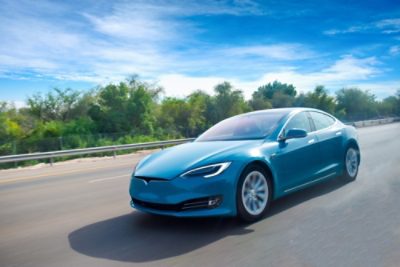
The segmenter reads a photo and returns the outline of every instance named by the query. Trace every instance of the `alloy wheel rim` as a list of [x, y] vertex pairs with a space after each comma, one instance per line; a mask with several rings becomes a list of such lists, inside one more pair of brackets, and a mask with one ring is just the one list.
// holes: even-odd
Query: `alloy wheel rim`
[[358, 156], [356, 150], [352, 148], [349, 148], [346, 155], [346, 166], [347, 172], [350, 177], [355, 177], [356, 174], [358, 169]]
[[267, 181], [265, 177], [261, 172], [257, 171], [251, 171], [246, 177], [243, 184], [242, 189], [242, 202], [244, 207], [248, 213], [255, 216], [261, 214], [267, 205], [269, 194]]

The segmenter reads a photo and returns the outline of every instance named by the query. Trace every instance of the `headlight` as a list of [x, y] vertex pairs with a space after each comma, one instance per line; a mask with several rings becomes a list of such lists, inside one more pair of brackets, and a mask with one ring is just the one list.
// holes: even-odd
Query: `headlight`
[[231, 163], [232, 162], [224, 162], [226, 163], [221, 163], [213, 164], [193, 169], [182, 174], [181, 177], [204, 176], [202, 177], [206, 178], [216, 176], [220, 174], [225, 170], [228, 168]]

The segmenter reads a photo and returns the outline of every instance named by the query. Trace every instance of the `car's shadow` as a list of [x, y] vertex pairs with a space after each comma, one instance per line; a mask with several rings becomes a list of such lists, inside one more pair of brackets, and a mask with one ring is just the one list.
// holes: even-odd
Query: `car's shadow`
[[[93, 257], [128, 262], [147, 262], [181, 255], [207, 245], [221, 239], [226, 236], [237, 235], [243, 235], [253, 231], [247, 228], [249, 224], [244, 224], [233, 218], [210, 218], [184, 219], [149, 215], [139, 212], [134, 212], [85, 226], [70, 233], [68, 237], [71, 248], [80, 253]], [[335, 179], [298, 192], [274, 202], [269, 213], [264, 220], [268, 220], [268, 218], [315, 197], [326, 194], [339, 188], [346, 184]]]

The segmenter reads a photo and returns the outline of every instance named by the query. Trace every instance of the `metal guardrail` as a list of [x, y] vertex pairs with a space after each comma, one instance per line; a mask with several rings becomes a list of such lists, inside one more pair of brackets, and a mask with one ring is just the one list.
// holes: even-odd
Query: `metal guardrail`
[[[97, 147], [77, 149], [67, 150], [63, 150], [47, 152], [41, 152], [26, 154], [12, 155], [4, 156], [0, 156], [0, 163], [18, 162], [22, 161], [42, 159], [50, 159], [50, 163], [52, 164], [55, 157], [71, 156], [87, 154], [91, 154], [105, 152], [113, 152], [113, 156], [116, 157], [116, 152], [118, 151], [132, 149], [141, 149], [148, 148], [161, 147], [171, 145], [176, 145], [192, 141], [196, 138], [188, 138], [186, 139], [179, 139], [173, 140], [152, 142], [121, 145], [117, 145]], [[389, 118], [373, 120], [359, 121], [352, 122], [348, 122], [345, 124], [352, 125], [355, 127], [363, 127], [383, 124], [395, 122], [400, 121], [400, 117], [392, 117], [394, 118]]]
[[345, 124], [353, 125], [355, 127], [365, 127], [377, 125], [384, 124], [392, 123], [398, 121], [400, 121], [400, 117], [390, 117], [392, 118], [378, 119], [372, 120], [356, 121], [348, 123]]
[[186, 139], [179, 139], [173, 140], [152, 142], [121, 145], [117, 145], [97, 147], [77, 149], [67, 150], [63, 150], [47, 152], [41, 152], [25, 154], [2, 156], [0, 158], [0, 163], [17, 162], [30, 160], [45, 159], [50, 159], [50, 163], [52, 164], [54, 158], [58, 157], [80, 155], [87, 154], [91, 154], [105, 152], [113, 152], [113, 156], [115, 157], [117, 151], [132, 149], [141, 149], [158, 147], [162, 147], [170, 145], [175, 145], [184, 143], [189, 142], [194, 140], [194, 138], [190, 138]]

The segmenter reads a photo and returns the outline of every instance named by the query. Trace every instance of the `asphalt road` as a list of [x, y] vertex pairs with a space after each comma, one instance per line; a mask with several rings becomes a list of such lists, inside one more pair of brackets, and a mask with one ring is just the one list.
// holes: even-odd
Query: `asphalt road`
[[346, 184], [335, 179], [294, 194], [275, 202], [268, 217], [254, 224], [242, 224], [233, 219], [212, 218], [206, 219], [176, 219], [148, 215], [132, 210], [129, 205], [128, 184], [133, 165], [144, 153], [105, 160], [59, 164], [54, 166], [35, 169], [0, 171], [0, 266], [134, 266], [138, 265], [159, 266], [400, 266], [400, 123], [359, 129], [360, 142], [362, 153], [362, 163], [357, 181]]

